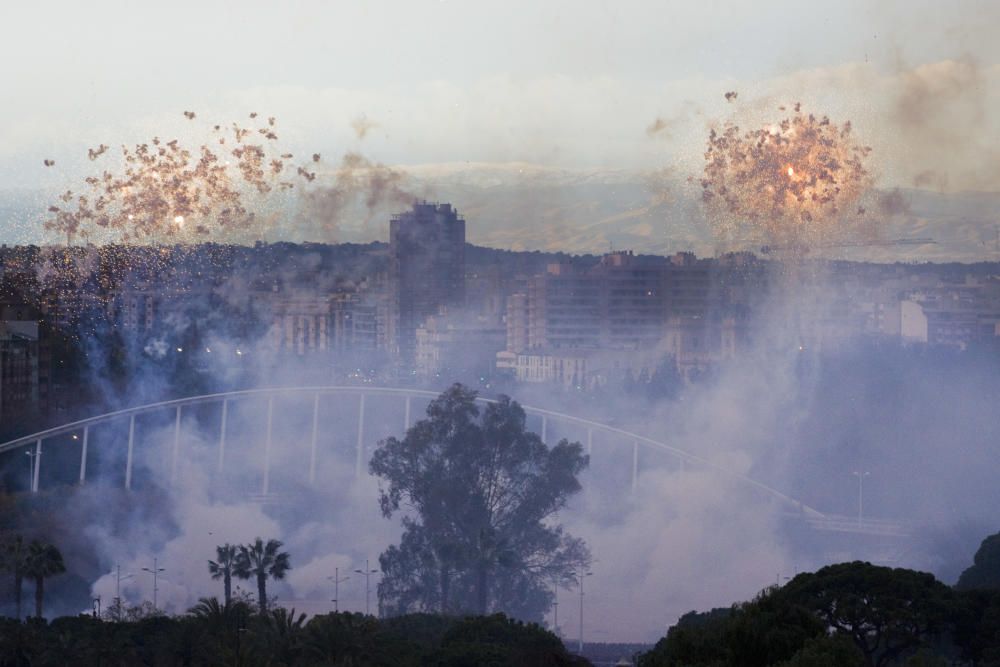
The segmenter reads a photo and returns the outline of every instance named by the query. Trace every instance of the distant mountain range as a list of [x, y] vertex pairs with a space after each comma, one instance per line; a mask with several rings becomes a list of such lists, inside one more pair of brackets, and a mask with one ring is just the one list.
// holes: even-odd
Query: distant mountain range
[[[615, 169], [562, 169], [522, 163], [489, 164], [457, 163], [406, 167], [406, 189], [418, 198], [452, 202], [467, 220], [467, 238], [472, 243], [505, 249], [601, 253], [613, 248], [663, 254], [689, 249], [704, 257], [717, 252], [695, 188], [682, 175]], [[909, 189], [900, 191], [905, 210], [880, 228], [882, 239], [930, 237], [938, 243], [931, 245], [827, 249], [826, 256], [875, 261], [963, 261], [1000, 260], [1000, 192], [943, 193]], [[3, 242], [10, 244], [41, 241], [41, 221], [51, 200], [41, 191], [0, 189], [0, 226]], [[389, 210], [379, 210], [372, 216], [360, 205], [346, 210], [333, 238], [316, 238], [316, 233], [300, 228], [277, 227], [274, 239], [358, 242], [387, 239]]]
[[[512, 165], [469, 165], [464, 168], [416, 167], [409, 173], [439, 200], [453, 202], [468, 220], [467, 236], [471, 242], [494, 247], [600, 253], [612, 247], [661, 254], [690, 249], [703, 256], [715, 255], [717, 248], [702, 209], [699, 190], [677, 175], [620, 170], [563, 170], [516, 164]], [[1000, 192], [941, 193], [923, 190], [898, 190], [904, 209], [879, 228], [880, 239], [932, 238], [938, 243], [915, 246], [875, 246], [860, 248], [837, 248], [824, 251], [827, 256], [874, 261], [963, 261], [1000, 260]]]

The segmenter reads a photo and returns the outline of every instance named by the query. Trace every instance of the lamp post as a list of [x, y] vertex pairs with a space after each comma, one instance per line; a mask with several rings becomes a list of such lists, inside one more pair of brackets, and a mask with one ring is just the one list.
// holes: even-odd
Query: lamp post
[[157, 608], [158, 579], [158, 574], [166, 569], [158, 567], [157, 558], [154, 557], [153, 569], [143, 567], [142, 570], [151, 573], [153, 576], [154, 589], [153, 587], [153, 607], [155, 611]]
[[116, 563], [116, 594], [114, 600], [114, 605], [116, 616], [116, 621], [120, 622], [122, 618], [121, 614], [122, 610], [122, 605], [120, 591], [122, 581], [133, 577], [133, 574], [128, 574], [123, 577], [121, 571], [120, 563]]
[[366, 599], [366, 615], [370, 615], [370, 576], [379, 572], [377, 569], [370, 569], [369, 559], [366, 559], [366, 565], [364, 570], [356, 569], [355, 572], [364, 576], [365, 577]]
[[580, 597], [579, 608], [579, 627], [578, 654], [582, 655], [584, 642], [583, 635], [584, 601], [584, 578], [588, 576], [592, 576], [593, 572], [588, 571], [578, 574], [574, 572], [570, 574], [579, 578], [579, 593]]
[[29, 450], [24, 453], [28, 456], [29, 470], [29, 474], [28, 478], [29, 482], [27, 487], [29, 492], [34, 491], [34, 463], [35, 453]]
[[350, 577], [346, 577], [342, 578], [339, 577], [339, 568], [335, 568], [335, 575], [332, 577], [326, 577], [334, 582], [335, 590], [335, 597], [332, 601], [335, 605], [335, 613], [339, 612], [339, 583], [346, 581], [350, 579]]
[[554, 595], [553, 602], [553, 611], [554, 615], [553, 624], [553, 629], [556, 635], [559, 636], [558, 613], [558, 581], [556, 581], [553, 590]]
[[853, 471], [852, 474], [858, 478], [858, 521], [859, 527], [862, 523], [863, 515], [863, 484], [864, 478], [870, 475], [870, 471]]

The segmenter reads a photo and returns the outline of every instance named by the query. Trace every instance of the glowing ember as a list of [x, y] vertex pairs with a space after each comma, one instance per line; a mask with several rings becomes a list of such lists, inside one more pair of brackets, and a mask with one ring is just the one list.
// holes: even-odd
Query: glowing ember
[[745, 132], [732, 123], [710, 133], [703, 176], [701, 182], [703, 200], [720, 240], [744, 240], [798, 248], [830, 241], [860, 225], [864, 208], [857, 205], [871, 185], [871, 178], [863, 162], [872, 149], [854, 142], [850, 121], [839, 125], [827, 118], [801, 112], [801, 105], [795, 104], [794, 114], [773, 125]]

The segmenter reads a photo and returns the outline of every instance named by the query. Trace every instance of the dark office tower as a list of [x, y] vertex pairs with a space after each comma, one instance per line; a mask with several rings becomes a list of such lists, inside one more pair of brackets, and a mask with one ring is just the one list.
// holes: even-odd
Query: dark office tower
[[454, 311], [463, 308], [465, 297], [465, 222], [449, 204], [417, 202], [410, 211], [394, 215], [390, 224], [390, 289], [392, 297], [392, 309], [390, 337], [404, 370], [412, 370], [415, 361], [416, 330], [429, 315], [436, 314], [442, 306]]

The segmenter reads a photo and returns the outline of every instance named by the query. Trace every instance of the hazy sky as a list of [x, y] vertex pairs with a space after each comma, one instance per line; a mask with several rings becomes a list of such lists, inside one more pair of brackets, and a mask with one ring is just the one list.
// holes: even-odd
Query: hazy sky
[[[757, 119], [778, 100], [801, 99], [821, 113], [852, 119], [876, 150], [886, 179], [904, 184], [943, 151], [934, 146], [913, 155], [892, 124], [900, 113], [900, 91], [913, 83], [937, 105], [917, 120], [954, 134], [956, 123], [982, 125], [984, 138], [999, 136], [989, 103], [997, 98], [1000, 2], [851, 1], [835, 3], [787, 2], [573, 2], [414, 0], [394, 2], [89, 2], [5, 3], [0, 18], [0, 79], [5, 98], [0, 108], [0, 186], [48, 187], [53, 176], [42, 173], [41, 160], [50, 156], [67, 171], [86, 164], [85, 147], [186, 132], [180, 112], [189, 108], [214, 121], [243, 118], [250, 109], [278, 116], [284, 142], [336, 153], [359, 146], [349, 122], [363, 113], [377, 125], [361, 148], [384, 162], [407, 164], [466, 161], [523, 161], [571, 167], [627, 167], [696, 166], [708, 123], [729, 118]], [[993, 189], [993, 169], [1000, 175], [1000, 155], [961, 147], [940, 183], [951, 188]], [[659, 116], [668, 128], [652, 139], [645, 130]], [[726, 105], [721, 93], [731, 89], [741, 92], [739, 105]]]

